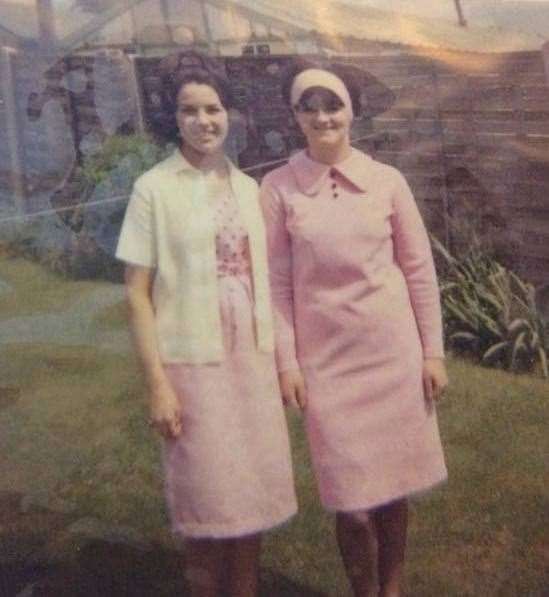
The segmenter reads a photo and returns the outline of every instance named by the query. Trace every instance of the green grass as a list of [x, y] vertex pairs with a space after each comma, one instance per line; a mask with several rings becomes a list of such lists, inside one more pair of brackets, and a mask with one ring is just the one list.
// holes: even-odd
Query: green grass
[[61, 313], [77, 301], [82, 299], [101, 285], [106, 285], [106, 282], [85, 281], [67, 281], [61, 276], [50, 273], [37, 263], [18, 258], [8, 258], [0, 254], [0, 278], [10, 286], [14, 291], [0, 294], [0, 313], [2, 318], [6, 318], [41, 313]]
[[127, 310], [126, 303], [123, 301], [100, 310], [95, 319], [95, 323], [98, 330], [105, 331], [122, 328], [126, 326], [127, 316]]
[[[549, 406], [547, 381], [481, 368], [457, 359], [449, 359], [451, 387], [438, 412], [450, 476], [447, 484], [413, 502], [406, 579], [407, 594], [422, 597], [546, 595], [549, 584], [549, 500], [547, 488], [549, 484]], [[19, 389], [18, 399], [0, 410], [0, 489], [45, 495], [46, 503], [70, 503], [75, 518], [92, 516], [112, 525], [131, 526], [156, 544], [171, 550], [175, 545], [168, 532], [163, 498], [158, 444], [146, 424], [145, 394], [132, 353], [115, 355], [89, 347], [62, 347], [51, 344], [27, 346], [19, 345], [0, 346], [1, 386]], [[300, 513], [291, 523], [267, 536], [263, 559], [266, 581], [268, 595], [301, 594], [345, 595], [347, 590], [335, 543], [332, 516], [324, 513], [319, 504], [307, 455], [307, 448], [299, 416], [289, 413]], [[32, 287], [34, 295], [21, 300], [21, 313], [44, 312], [54, 308], [53, 295], [69, 303], [83, 290], [82, 283], [67, 282], [21, 262], [0, 263], [0, 276], [16, 285], [19, 297]], [[98, 325], [120, 324], [124, 312], [115, 305], [97, 318]], [[59, 538], [45, 536], [43, 540], [66, 548], [66, 558], [74, 556]], [[16, 304], [12, 307], [3, 317], [14, 317]], [[280, 589], [286, 581], [295, 593]], [[3, 531], [0, 527], [0, 559]]]

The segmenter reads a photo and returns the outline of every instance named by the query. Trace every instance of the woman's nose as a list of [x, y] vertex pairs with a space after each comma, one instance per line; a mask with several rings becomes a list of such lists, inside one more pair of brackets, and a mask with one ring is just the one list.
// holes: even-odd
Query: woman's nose
[[207, 124], [209, 121], [209, 117], [206, 111], [204, 110], [199, 110], [197, 114], [197, 121], [201, 124]]
[[323, 122], [327, 120], [328, 120], [329, 116], [328, 112], [321, 108], [318, 108], [314, 113], [314, 117], [316, 121]]

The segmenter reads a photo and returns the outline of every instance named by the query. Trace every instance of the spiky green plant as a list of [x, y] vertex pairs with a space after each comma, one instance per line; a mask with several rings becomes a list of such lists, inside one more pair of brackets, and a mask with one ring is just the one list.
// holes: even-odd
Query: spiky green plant
[[441, 284], [441, 296], [447, 343], [451, 346], [477, 355], [483, 364], [490, 366], [501, 366], [511, 371], [529, 370], [538, 365], [544, 378], [549, 376], [547, 357], [547, 341], [543, 322], [535, 301], [535, 291], [532, 285], [522, 280], [515, 274], [477, 248], [472, 249], [468, 254], [460, 258], [454, 257], [436, 238], [432, 237], [433, 248], [443, 260], [444, 268]]

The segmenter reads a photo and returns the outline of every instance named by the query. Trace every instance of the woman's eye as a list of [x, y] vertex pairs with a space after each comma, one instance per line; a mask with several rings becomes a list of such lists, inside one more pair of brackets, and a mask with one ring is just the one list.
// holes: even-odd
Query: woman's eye
[[341, 105], [337, 104], [332, 104], [324, 106], [313, 106], [305, 104], [305, 105], [298, 106], [297, 111], [301, 113], [308, 114], [314, 114], [321, 110], [322, 111], [327, 114], [334, 114], [338, 112], [342, 107]]
[[220, 112], [221, 110], [222, 109], [218, 106], [209, 106], [207, 109], [207, 113], [210, 114], [216, 114]]
[[187, 115], [193, 114], [197, 111], [195, 109], [189, 106], [180, 106], [179, 105], [178, 110], [179, 113]]

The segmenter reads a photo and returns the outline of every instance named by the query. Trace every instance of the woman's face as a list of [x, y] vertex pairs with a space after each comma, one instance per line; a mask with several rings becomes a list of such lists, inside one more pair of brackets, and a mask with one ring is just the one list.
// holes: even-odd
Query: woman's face
[[339, 146], [350, 143], [350, 131], [352, 120], [339, 97], [330, 90], [323, 88], [313, 88], [304, 92], [298, 106], [294, 108], [295, 117], [301, 129], [307, 140], [309, 147], [322, 149], [320, 148]]
[[216, 89], [206, 84], [191, 82], [182, 86], [177, 96], [176, 120], [182, 141], [182, 145], [184, 149], [198, 155], [207, 156], [222, 151], [223, 145], [228, 132], [228, 114], [220, 99]]

